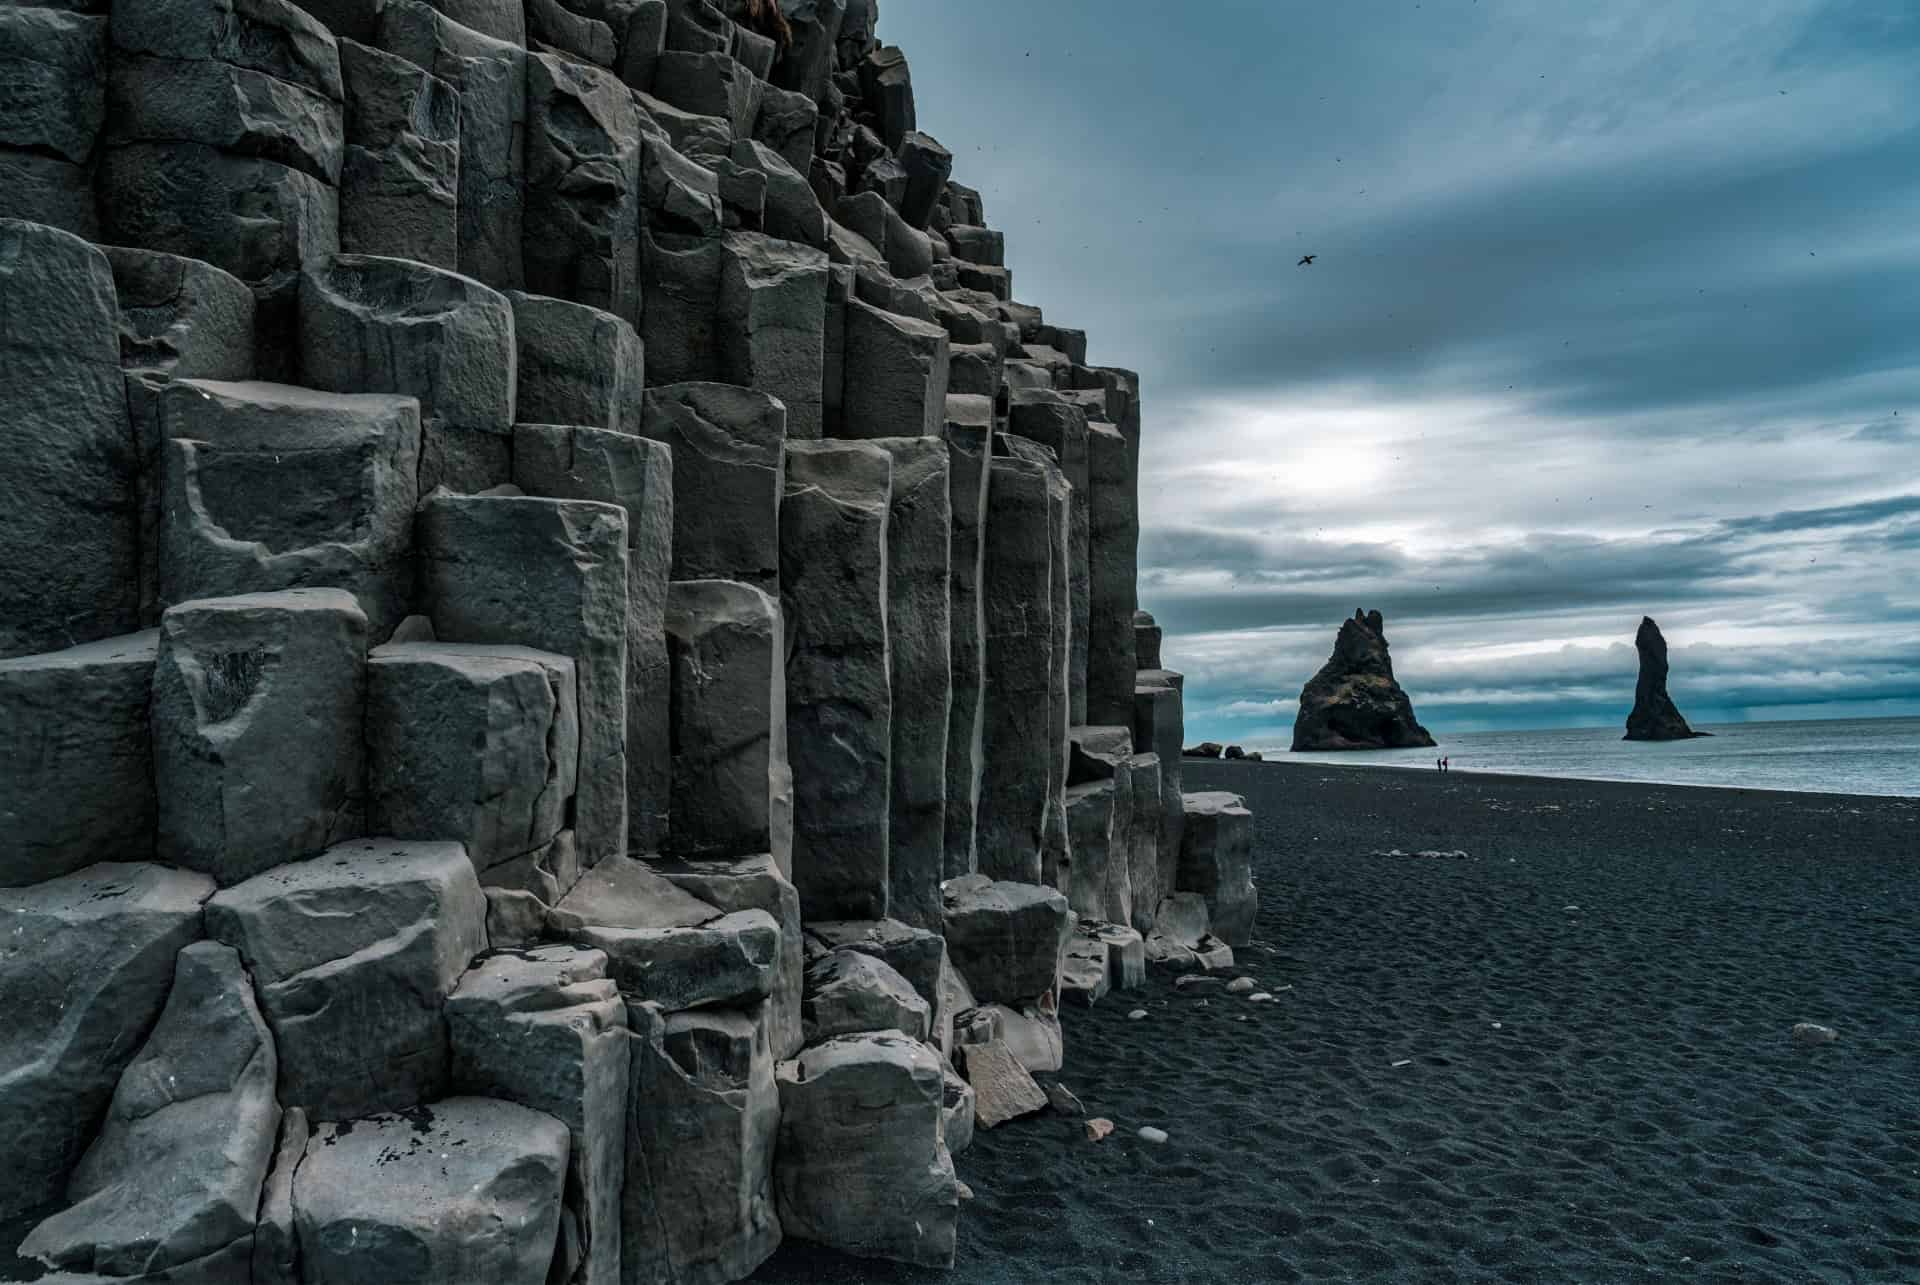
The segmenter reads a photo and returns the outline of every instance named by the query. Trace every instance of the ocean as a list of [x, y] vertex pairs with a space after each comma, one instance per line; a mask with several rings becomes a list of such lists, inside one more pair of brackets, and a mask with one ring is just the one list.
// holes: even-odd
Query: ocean
[[1323, 754], [1266, 750], [1267, 757], [1342, 765], [1434, 770], [1435, 757], [1449, 755], [1455, 768], [1468, 771], [1622, 781], [1864, 795], [1920, 796], [1920, 718], [1749, 723], [1695, 728], [1713, 733], [1711, 738], [1665, 743], [1626, 742], [1618, 728], [1594, 728], [1488, 732], [1441, 736], [1438, 750], [1395, 750]]

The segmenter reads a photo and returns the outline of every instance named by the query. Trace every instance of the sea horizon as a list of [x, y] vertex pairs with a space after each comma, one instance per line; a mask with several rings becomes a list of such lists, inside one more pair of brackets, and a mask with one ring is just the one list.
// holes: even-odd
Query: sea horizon
[[1396, 770], [1435, 770], [1435, 759], [1446, 756], [1457, 771], [1666, 785], [1776, 790], [1806, 793], [1920, 798], [1920, 716], [1841, 719], [1778, 720], [1695, 725], [1710, 736], [1674, 742], [1627, 742], [1620, 727], [1571, 727], [1436, 734], [1437, 748], [1295, 753], [1285, 746], [1245, 745], [1271, 760]]

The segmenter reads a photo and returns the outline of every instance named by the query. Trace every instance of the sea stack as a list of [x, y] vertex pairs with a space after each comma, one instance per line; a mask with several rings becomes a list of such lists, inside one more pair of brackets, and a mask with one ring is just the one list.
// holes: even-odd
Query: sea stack
[[1436, 742], [1415, 717], [1410, 700], [1394, 678], [1382, 613], [1359, 610], [1341, 626], [1330, 661], [1306, 684], [1300, 699], [1292, 747], [1294, 751], [1332, 751], [1432, 747]]
[[1668, 741], [1689, 739], [1712, 735], [1692, 730], [1677, 708], [1666, 689], [1669, 667], [1667, 645], [1655, 621], [1644, 616], [1635, 637], [1640, 665], [1634, 706], [1627, 720], [1626, 741]]

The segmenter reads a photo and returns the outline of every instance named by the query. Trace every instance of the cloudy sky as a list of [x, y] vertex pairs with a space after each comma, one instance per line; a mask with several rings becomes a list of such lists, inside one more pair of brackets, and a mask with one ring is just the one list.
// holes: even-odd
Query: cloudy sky
[[1018, 296], [1091, 333], [1094, 361], [1139, 368], [1147, 391], [1141, 598], [1167, 629], [1167, 663], [1188, 673], [1189, 739], [1286, 742], [1298, 693], [1356, 605], [1384, 611], [1400, 677], [1436, 732], [1621, 722], [1631, 703], [1637, 619], [1654, 614], [1674, 647], [1674, 693], [1694, 722], [1920, 713], [1920, 8], [1907, 0], [1190, 0], [882, 0], [881, 35], [910, 54], [923, 128], [947, 141], [1008, 240]]

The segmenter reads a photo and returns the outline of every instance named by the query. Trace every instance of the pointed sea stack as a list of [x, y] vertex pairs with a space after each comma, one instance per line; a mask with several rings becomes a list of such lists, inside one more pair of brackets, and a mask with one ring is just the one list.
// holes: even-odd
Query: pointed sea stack
[[1640, 664], [1634, 707], [1627, 720], [1626, 741], [1666, 741], [1690, 739], [1712, 735], [1692, 730], [1677, 708], [1666, 689], [1669, 667], [1667, 645], [1655, 621], [1644, 616], [1635, 637]]
[[1430, 747], [1436, 743], [1415, 717], [1409, 698], [1395, 681], [1381, 612], [1357, 610], [1353, 618], [1342, 623], [1331, 659], [1304, 687], [1294, 730], [1293, 751], [1330, 751]]

